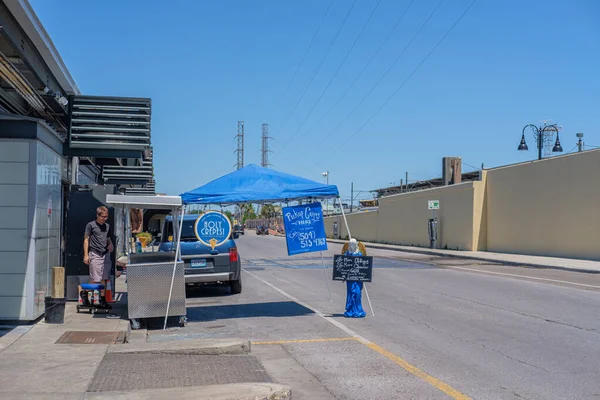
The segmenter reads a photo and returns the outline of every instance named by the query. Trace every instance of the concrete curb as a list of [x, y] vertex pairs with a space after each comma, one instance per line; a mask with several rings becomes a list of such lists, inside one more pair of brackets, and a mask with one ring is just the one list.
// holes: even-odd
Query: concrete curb
[[1, 326], [0, 329], [9, 331], [0, 337], [0, 352], [9, 347], [30, 330], [34, 325], [24, 326]]
[[[416, 248], [393, 245], [380, 244], [376, 243], [365, 242], [365, 245], [371, 248], [394, 251], [425, 255], [430, 255], [440, 257], [445, 257], [461, 259], [465, 259], [495, 263], [507, 266], [516, 266], [536, 268], [552, 269], [568, 271], [574, 272], [591, 273], [595, 274], [600, 273], [600, 270], [595, 270], [573, 267], [561, 266], [549, 264], [532, 262], [521, 262], [505, 260], [501, 260], [490, 258], [457, 253], [449, 253], [436, 251], [423, 248]], [[332, 243], [343, 244], [347, 242], [347, 241], [335, 239], [326, 239]]]
[[83, 399], [88, 400], [161, 400], [171, 398], [181, 400], [288, 400], [292, 399], [291, 388], [282, 385], [270, 383], [241, 383], [237, 384], [170, 388], [150, 389], [129, 392], [123, 391], [112, 391], [92, 393], [85, 393]]
[[251, 350], [250, 340], [234, 339], [191, 339], [193, 340], [160, 342], [131, 342], [126, 344], [112, 345], [108, 348], [107, 353], [142, 353], [165, 354], [207, 355], [238, 355], [249, 354]]

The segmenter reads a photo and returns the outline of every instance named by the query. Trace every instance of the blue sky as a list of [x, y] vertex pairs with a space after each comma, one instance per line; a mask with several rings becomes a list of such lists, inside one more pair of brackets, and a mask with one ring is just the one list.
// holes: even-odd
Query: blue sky
[[[274, 168], [323, 182], [322, 171], [330, 171], [330, 183], [337, 184], [343, 197], [349, 197], [351, 181], [361, 191], [397, 184], [408, 170], [410, 181], [440, 177], [442, 156], [462, 156], [464, 170], [502, 165], [536, 158], [534, 137], [527, 136], [530, 152], [517, 152], [522, 127], [549, 119], [564, 126], [560, 137], [566, 153], [576, 145], [575, 132], [584, 132], [586, 144], [600, 146], [597, 115], [600, 108], [600, 2], [593, 0], [477, 1], [425, 62], [421, 63], [472, 2], [467, 0], [427, 0], [333, 0], [326, 16], [329, 0], [118, 1], [30, 0], [83, 94], [152, 97], [152, 135], [158, 191], [177, 195], [234, 170], [237, 120], [245, 121], [245, 162], [260, 164], [261, 123], [269, 123]], [[324, 15], [323, 23], [303, 63], [299, 65]], [[393, 32], [392, 28], [409, 4], [405, 17]], [[416, 38], [416, 34], [435, 8], [439, 7]], [[350, 84], [368, 64], [368, 68], [348, 91]], [[391, 35], [377, 55], [376, 51], [387, 35]], [[372, 18], [358, 37], [373, 9]], [[345, 56], [358, 36], [354, 49]]]

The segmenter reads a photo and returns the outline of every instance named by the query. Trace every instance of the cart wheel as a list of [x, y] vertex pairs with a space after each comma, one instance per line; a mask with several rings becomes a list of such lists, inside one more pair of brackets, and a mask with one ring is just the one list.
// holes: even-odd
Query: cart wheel
[[92, 307], [90, 311], [92, 315], [95, 314], [95, 309], [93, 308]]
[[76, 308], [77, 313], [80, 313], [80, 308], [78, 305]]
[[180, 316], [178, 321], [179, 327], [185, 327], [186, 322], [187, 320], [186, 316]]
[[130, 319], [131, 327], [133, 330], [137, 330], [140, 329], [141, 325], [139, 320], [137, 319]]

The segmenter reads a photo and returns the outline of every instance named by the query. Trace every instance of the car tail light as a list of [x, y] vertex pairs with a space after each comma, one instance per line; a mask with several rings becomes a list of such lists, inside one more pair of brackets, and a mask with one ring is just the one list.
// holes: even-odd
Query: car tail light
[[230, 262], [237, 262], [239, 259], [237, 248], [233, 247], [234, 248], [229, 248], [229, 256]]

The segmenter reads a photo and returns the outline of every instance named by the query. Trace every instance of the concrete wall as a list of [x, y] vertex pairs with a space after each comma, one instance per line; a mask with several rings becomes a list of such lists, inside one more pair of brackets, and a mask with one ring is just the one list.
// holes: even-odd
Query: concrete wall
[[[378, 211], [371, 211], [367, 212], [363, 212], [347, 214], [347, 218], [352, 236], [363, 241], [378, 241]], [[333, 236], [333, 222], [337, 220], [338, 224], [339, 234], [342, 239], [348, 237], [348, 232], [341, 216], [337, 216], [335, 217], [328, 217], [324, 219], [325, 227], [327, 235], [331, 237]]]
[[[480, 246], [479, 228], [474, 235], [474, 225], [481, 225], [483, 207], [479, 204], [475, 207], [476, 197], [478, 202], [482, 201], [485, 186], [484, 182], [467, 182], [461, 184], [380, 198], [379, 209], [374, 212], [355, 213], [348, 216], [348, 222], [353, 237], [365, 241], [371, 241], [396, 244], [420, 246], [429, 246], [428, 229], [428, 220], [433, 214], [428, 208], [428, 200], [440, 200], [440, 209], [436, 213], [439, 223], [439, 232], [438, 237], [439, 247], [464, 250], [473, 250]], [[332, 236], [332, 222], [337, 219], [342, 237], [348, 234], [340, 217], [326, 218], [326, 230], [328, 235]]]
[[600, 150], [595, 150], [490, 170], [487, 174], [487, 251], [592, 259], [600, 260]]
[[[483, 171], [480, 181], [385, 197], [379, 200], [379, 209], [374, 212], [353, 214], [347, 217], [353, 236], [359, 240], [428, 247], [427, 219], [432, 215], [427, 209], [427, 200], [439, 200], [439, 247], [443, 248], [511, 253], [600, 260], [600, 150], [594, 150]], [[325, 221], [328, 236], [332, 235], [332, 222], [337, 219], [341, 236], [347, 235], [341, 217], [331, 217]]]
[[26, 288], [28, 229], [28, 215], [30, 143], [26, 140], [6, 140], [0, 139], [0, 308], [2, 316], [6, 319], [18, 319], [25, 316]]

